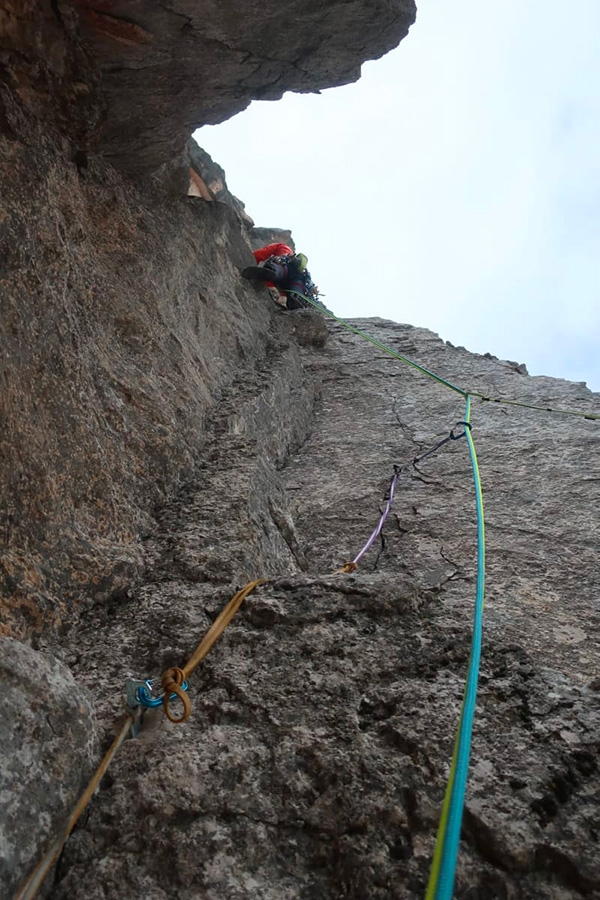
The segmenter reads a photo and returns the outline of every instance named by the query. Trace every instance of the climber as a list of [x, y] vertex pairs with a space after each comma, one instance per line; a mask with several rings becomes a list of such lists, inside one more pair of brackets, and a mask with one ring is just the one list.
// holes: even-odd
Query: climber
[[274, 288], [281, 298], [276, 301], [290, 310], [302, 308], [310, 305], [302, 298], [307, 296], [316, 299], [318, 295], [318, 288], [314, 284], [306, 267], [308, 261], [306, 256], [300, 253], [296, 254], [288, 245], [275, 242], [253, 251], [256, 262], [264, 264], [248, 267], [242, 271], [242, 276], [251, 280], [265, 282], [270, 289]]

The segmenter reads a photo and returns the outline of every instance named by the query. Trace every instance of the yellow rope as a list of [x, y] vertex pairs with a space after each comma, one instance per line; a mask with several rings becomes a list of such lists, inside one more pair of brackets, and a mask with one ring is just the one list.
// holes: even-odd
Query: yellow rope
[[[178, 723], [186, 721], [191, 713], [191, 702], [188, 695], [180, 686], [205, 657], [238, 611], [246, 597], [259, 585], [265, 582], [265, 579], [258, 579], [251, 582], [235, 594], [213, 623], [188, 661], [183, 668], [172, 668], [166, 671], [162, 678], [165, 691], [164, 702], [165, 713], [171, 722]], [[60, 853], [65, 843], [90, 800], [113, 759], [118, 749], [128, 735], [140, 711], [126, 714], [116, 736], [74, 809], [60, 835], [56, 838], [43, 858], [13, 900], [32, 900], [35, 896], [48, 872]], [[174, 716], [169, 707], [169, 698], [174, 692], [183, 704], [183, 714], [179, 717]]]
[[354, 572], [358, 569], [357, 563], [351, 561], [346, 563], [341, 567], [333, 572], [334, 575], [339, 574], [350, 574]]
[[101, 762], [59, 836], [55, 840], [43, 858], [13, 900], [33, 900], [47, 873], [60, 853], [66, 841], [86, 807], [120, 746], [128, 735], [135, 720], [135, 713], [127, 713], [123, 720], [120, 730]]
[[[191, 711], [191, 701], [187, 693], [181, 687], [187, 678], [204, 658], [229, 624], [241, 606], [246, 597], [259, 585], [265, 582], [265, 579], [258, 579], [250, 582], [243, 588], [235, 594], [213, 623], [188, 661], [182, 668], [171, 668], [163, 674], [162, 681], [164, 692], [164, 698], [163, 705], [166, 716], [173, 723], [183, 723], [189, 718]], [[170, 698], [173, 693], [178, 697], [182, 704], [184, 710], [178, 718], [170, 709]]]

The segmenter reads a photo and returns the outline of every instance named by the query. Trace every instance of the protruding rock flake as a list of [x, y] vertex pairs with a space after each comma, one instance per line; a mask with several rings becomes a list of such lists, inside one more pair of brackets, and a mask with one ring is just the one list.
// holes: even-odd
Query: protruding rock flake
[[180, 170], [185, 144], [193, 128], [218, 123], [247, 107], [253, 99], [278, 100], [287, 91], [309, 92], [358, 80], [363, 61], [380, 57], [398, 44], [415, 20], [416, 9], [413, 0], [362, 0], [347, 4], [293, 2], [201, 3], [179, 0], [147, 4], [112, 0], [106, 7], [83, 0], [75, 0], [81, 12], [81, 29], [100, 65], [107, 113], [100, 146], [120, 169], [136, 175], [155, 173], [166, 179]]

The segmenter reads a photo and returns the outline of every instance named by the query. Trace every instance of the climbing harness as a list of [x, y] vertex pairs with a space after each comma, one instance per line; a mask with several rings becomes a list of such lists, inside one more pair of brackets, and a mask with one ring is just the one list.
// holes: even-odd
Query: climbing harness
[[341, 568], [336, 570], [333, 574], [350, 574], [357, 570], [359, 561], [368, 551], [381, 533], [392, 506], [397, 482], [401, 473], [417, 466], [422, 461], [434, 453], [446, 444], [452, 441], [456, 441], [465, 436], [467, 427], [470, 431], [471, 425], [465, 421], [459, 421], [455, 427], [461, 424], [465, 428], [457, 435], [453, 427], [448, 436], [441, 440], [428, 450], [402, 466], [394, 465], [393, 472], [385, 499], [386, 505], [377, 526], [363, 547], [352, 561], [346, 562]]

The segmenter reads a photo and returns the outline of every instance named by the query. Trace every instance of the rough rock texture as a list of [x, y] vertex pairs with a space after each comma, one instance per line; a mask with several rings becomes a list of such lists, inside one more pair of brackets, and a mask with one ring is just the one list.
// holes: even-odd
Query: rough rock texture
[[[475, 513], [466, 443], [451, 444], [402, 480], [385, 538], [353, 577], [328, 574], [358, 549], [373, 527], [393, 462], [403, 462], [445, 434], [464, 413], [461, 400], [334, 325], [326, 347], [297, 346], [290, 329], [309, 317], [282, 314], [274, 320], [283, 329], [255, 376], [230, 386], [212, 420], [201, 471], [160, 514], [158, 531], [146, 541], [146, 582], [107, 616], [87, 616], [58, 651], [84, 685], [93, 686], [102, 724], [113, 722], [123, 673], [154, 674], [183, 660], [237, 585], [261, 575], [274, 580], [254, 593], [193, 680], [193, 717], [185, 726], [172, 726], [154, 712], [141, 736], [124, 747], [87, 820], [67, 845], [52, 896], [56, 900], [138, 898], [382, 898], [422, 898], [463, 688], [475, 586]], [[598, 759], [600, 724], [598, 574], [595, 562], [599, 473], [596, 424], [522, 410], [476, 404], [472, 417], [485, 491], [489, 545], [488, 594], [482, 676], [456, 897], [561, 900], [600, 896]], [[550, 405], [598, 409], [598, 398], [581, 385], [521, 375], [512, 365], [449, 347], [428, 331], [368, 319], [359, 325], [405, 354], [475, 389]]]
[[118, 167], [136, 175], [161, 171], [164, 178], [181, 165], [187, 139], [196, 126], [220, 122], [246, 107], [252, 99], [278, 100], [286, 90], [308, 92], [357, 80], [362, 62], [383, 55], [405, 37], [416, 16], [414, 0], [358, 0], [330, 3], [301, 0], [289, 2], [203, 2], [180, 0], [148, 4], [142, 0], [72, 0], [80, 13], [82, 29], [100, 66], [107, 113], [101, 148]]
[[8, 177], [3, 189], [3, 220], [0, 226], [0, 267], [3, 319], [0, 460], [3, 536], [1, 554], [4, 595], [10, 597], [2, 623], [3, 633], [32, 634], [68, 622], [79, 604], [118, 597], [137, 575], [140, 561], [138, 535], [149, 527], [151, 510], [192, 467], [203, 440], [202, 419], [223, 385], [236, 376], [238, 361], [264, 353], [269, 305], [239, 278], [239, 269], [253, 262], [250, 250], [241, 233], [236, 215], [225, 206], [187, 197], [167, 205], [149, 191], [141, 193], [101, 164], [92, 163], [82, 178], [75, 166], [13, 140], [0, 143], [0, 157]]
[[91, 773], [97, 754], [92, 707], [88, 696], [75, 681], [70, 671], [58, 662], [9, 638], [1, 638], [0, 643], [0, 683], [2, 687], [2, 716], [0, 720], [0, 876], [1, 896], [10, 897], [8, 888], [25, 875], [42, 846], [53, 839], [64, 823], [65, 811], [74, 805], [81, 792], [84, 781]]
[[[415, 14], [410, 2], [246, 4], [171, 3], [5, 0], [0, 15], [0, 498], [2, 619], [1, 736], [0, 895], [9, 897], [64, 821], [119, 713], [125, 676], [154, 675], [185, 660], [222, 605], [248, 578], [266, 577], [192, 680], [193, 716], [185, 726], [170, 726], [160, 712], [148, 714], [141, 734], [122, 748], [46, 887], [54, 900], [303, 900], [422, 898], [463, 688], [475, 586], [475, 514], [467, 447], [454, 443], [403, 477], [384, 538], [352, 577], [330, 574], [361, 547], [376, 522], [393, 463], [411, 459], [463, 418], [462, 400], [309, 310], [286, 314], [238, 274], [253, 259], [238, 209], [164, 191], [168, 173], [179, 174], [191, 125], [228, 116], [254, 96], [275, 97], [290, 88], [306, 90], [356, 77], [361, 61], [397, 43]], [[488, 533], [488, 593], [482, 677], [456, 894], [462, 900], [571, 900], [600, 897], [598, 607], [598, 423], [476, 402], [472, 416], [485, 490]], [[361, 325], [399, 350], [471, 389], [541, 404], [599, 410], [600, 398], [581, 385], [527, 375], [524, 367], [448, 346], [426, 330], [370, 319]], [[99, 147], [126, 173], [163, 175], [134, 185], [94, 151]], [[290, 233], [269, 229], [249, 235], [258, 244]]]
[[212, 197], [215, 201], [223, 203], [233, 208], [239, 215], [246, 229], [252, 229], [254, 223], [250, 216], [246, 213], [244, 204], [228, 190], [224, 169], [214, 161], [210, 155], [191, 138], [188, 143], [188, 151], [191, 168], [201, 177]]
[[295, 244], [290, 230], [273, 227], [255, 226], [250, 232], [249, 236], [252, 249], [257, 249], [270, 243], [277, 242], [284, 243], [295, 250]]
[[[278, 6], [261, 3], [243, 7], [178, 2], [174, 4], [42, 2], [5, 0], [0, 16], [0, 287], [2, 294], [0, 433], [0, 528], [3, 533], [0, 578], [3, 596], [10, 598], [0, 622], [0, 633], [25, 636], [67, 623], [80, 604], [119, 597], [140, 573], [139, 534], [148, 529], [152, 510], [192, 468], [203, 439], [202, 420], [224, 384], [237, 377], [238, 364], [264, 353], [268, 300], [238, 279], [238, 270], [253, 261], [237, 218], [222, 204], [208, 204], [196, 198], [171, 201], [156, 180], [136, 189], [95, 153], [102, 132], [104, 152], [128, 170], [147, 173], [166, 161], [178, 171], [193, 121], [216, 121], [244, 106], [258, 91], [274, 97], [287, 89], [312, 89], [358, 75], [361, 61], [396, 44], [414, 17], [414, 5], [406, 0], [326, 5]], [[273, 40], [266, 33], [279, 35], [271, 59], [259, 55]]]
[[224, 120], [247, 106], [252, 99], [279, 99], [285, 91], [314, 91], [358, 79], [362, 62], [383, 55], [405, 37], [416, 13], [413, 0], [354, 0], [350, 3], [286, 2], [204, 2], [180, 0], [150, 4], [137, 0], [4, 0], [0, 15], [0, 133], [11, 132], [13, 111], [45, 122], [46, 132], [60, 132], [64, 149], [85, 166], [88, 154], [98, 148], [120, 169], [137, 176], [157, 175], [162, 182], [184, 193], [187, 187], [187, 141], [195, 127]]

